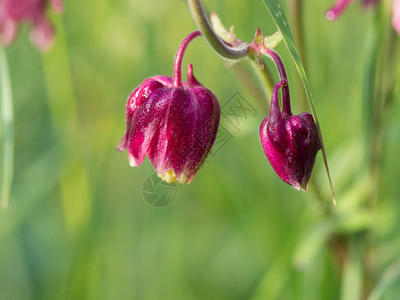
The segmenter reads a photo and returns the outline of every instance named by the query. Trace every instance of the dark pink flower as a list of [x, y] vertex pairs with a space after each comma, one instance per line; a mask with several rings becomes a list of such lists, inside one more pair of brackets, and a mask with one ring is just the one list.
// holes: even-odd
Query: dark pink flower
[[298, 190], [302, 189], [307, 190], [308, 186], [308, 182], [311, 175], [317, 153], [321, 147], [319, 141], [318, 132], [312, 115], [305, 112], [298, 115], [292, 115], [290, 107], [290, 101], [288, 91], [283, 94], [283, 107], [281, 113], [278, 100], [278, 90], [283, 87], [287, 86], [287, 80], [281, 80], [275, 86], [272, 93], [270, 115], [264, 119], [260, 127], [260, 139], [266, 156], [277, 175], [285, 182], [293, 186]]
[[130, 166], [137, 166], [141, 164], [147, 154], [160, 178], [169, 183], [174, 181], [190, 183], [210, 151], [215, 140], [218, 128], [220, 115], [220, 108], [216, 96], [196, 80], [193, 74], [192, 64], [188, 68], [187, 82], [182, 83], [180, 70], [184, 51], [187, 45], [194, 37], [201, 34], [197, 31], [187, 37], [182, 43], [176, 56], [174, 78], [166, 76], [155, 76], [145, 80], [131, 94], [126, 105], [127, 117], [127, 131], [117, 147], [119, 151], [127, 149]]
[[64, 9], [61, 0], [0, 0], [0, 31], [1, 33], [0, 40], [3, 45], [10, 45], [15, 38], [20, 24], [24, 22], [30, 23], [32, 27], [31, 32], [31, 41], [37, 48], [43, 51], [49, 49], [52, 45], [54, 34], [54, 30], [46, 15], [47, 4], [50, 2], [54, 10], [59, 13]]

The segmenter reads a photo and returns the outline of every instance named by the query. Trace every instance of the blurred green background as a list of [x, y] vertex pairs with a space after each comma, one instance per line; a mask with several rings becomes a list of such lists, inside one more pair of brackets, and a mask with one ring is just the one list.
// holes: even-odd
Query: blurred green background
[[[158, 74], [171, 76], [174, 54], [181, 40], [196, 27], [183, 0], [111, 0], [65, 1], [66, 9], [62, 16], [50, 15], [57, 32], [54, 47], [46, 54], [39, 54], [30, 43], [28, 26], [24, 26], [16, 42], [7, 49], [14, 97], [15, 121], [15, 170], [10, 208], [0, 212], [0, 299], [339, 299], [341, 292], [341, 279], [329, 249], [325, 246], [327, 238], [323, 220], [332, 204], [321, 154], [319, 154], [308, 193], [299, 192], [282, 182], [274, 173], [263, 153], [258, 134], [259, 125], [267, 113], [267, 96], [261, 104], [255, 97], [254, 85], [250, 89], [238, 78], [238, 66], [228, 66], [208, 45], [204, 39], [198, 39], [189, 46], [184, 62], [184, 75], [188, 62], [193, 64], [196, 77], [217, 96], [222, 106], [238, 93], [256, 109], [256, 113], [241, 119], [237, 130], [222, 120], [232, 137], [209, 158], [190, 185], [178, 185], [172, 204], [163, 208], [154, 208], [143, 200], [143, 184], [154, 172], [147, 158], [140, 167], [130, 168], [126, 154], [114, 150], [125, 131], [125, 101], [130, 92], [146, 78]], [[362, 193], [367, 187], [355, 171], [363, 165], [363, 133], [362, 84], [366, 58], [372, 30], [372, 13], [360, 10], [357, 2], [351, 6], [342, 18], [332, 24], [323, 17], [332, 1], [304, 1], [305, 52], [308, 72], [325, 141], [333, 179], [337, 192], [338, 212], [346, 210], [349, 186], [358, 186], [354, 193]], [[400, 255], [400, 188], [399, 179], [400, 123], [399, 88], [386, 119], [383, 181], [374, 226], [375, 255], [382, 269]], [[235, 25], [235, 34], [244, 41], [251, 41], [258, 26], [266, 34], [273, 34], [276, 30], [262, 1], [203, 1], [207, 9], [217, 12], [225, 26]], [[283, 43], [276, 48], [288, 68], [294, 114], [301, 113], [301, 88], [292, 62]], [[400, 280], [384, 293], [384, 299], [399, 299], [400, 285]], [[350, 213], [343, 225], [358, 231], [357, 217]], [[317, 201], [314, 184], [319, 186], [320, 197]], [[249, 69], [248, 61], [243, 61], [243, 68]], [[250, 79], [258, 86], [256, 77]]]

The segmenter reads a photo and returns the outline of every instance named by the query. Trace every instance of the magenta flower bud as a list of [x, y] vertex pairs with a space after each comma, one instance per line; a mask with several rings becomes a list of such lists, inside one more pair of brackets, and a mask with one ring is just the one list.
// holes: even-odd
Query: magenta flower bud
[[145, 80], [131, 94], [126, 105], [127, 117], [127, 129], [126, 133], [118, 145], [117, 150], [121, 151], [127, 148], [130, 166], [137, 166], [141, 164], [147, 154], [160, 178], [169, 183], [174, 181], [190, 183], [210, 151], [215, 140], [218, 128], [220, 115], [220, 108], [216, 97], [211, 91], [201, 85], [194, 77], [191, 64], [188, 68], [187, 82], [181, 83], [181, 66], [183, 54], [187, 44], [195, 37], [201, 34], [197, 31], [187, 37], [182, 43], [178, 51], [175, 62], [174, 79], [167, 76], [155, 76]]
[[[292, 115], [290, 105], [290, 101], [286, 80], [280, 80], [274, 87], [271, 99], [270, 115], [263, 120], [260, 129], [260, 139], [266, 156], [277, 175], [285, 182], [293, 186], [298, 190], [302, 189], [307, 190], [309, 181], [315, 161], [316, 154], [321, 147], [316, 126], [313, 117], [310, 113], [305, 112], [298, 115]], [[278, 90], [283, 87], [287, 90], [283, 93], [282, 112], [280, 111], [278, 99]]]
[[54, 10], [59, 13], [64, 9], [61, 0], [0, 0], [0, 34], [1, 32], [0, 40], [2, 44], [7, 45], [12, 43], [16, 36], [20, 23], [25, 22], [31, 23], [32, 27], [31, 32], [31, 41], [38, 49], [44, 51], [50, 48], [52, 44], [54, 35], [54, 30], [46, 15], [46, 8], [48, 3], [50, 2]]

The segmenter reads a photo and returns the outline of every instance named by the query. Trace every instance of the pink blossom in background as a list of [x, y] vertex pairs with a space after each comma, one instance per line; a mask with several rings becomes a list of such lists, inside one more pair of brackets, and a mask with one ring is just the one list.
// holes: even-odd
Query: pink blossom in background
[[[329, 20], [336, 20], [346, 9], [351, 3], [355, 1], [356, 0], [336, 0], [334, 5], [326, 12], [326, 18]], [[361, 6], [366, 7], [377, 4], [380, 0], [361, 0]]]
[[[346, 9], [351, 3], [355, 1], [356, 0], [336, 0], [334, 4], [326, 13], [326, 17], [327, 19], [332, 21], [337, 19]], [[392, 25], [399, 35], [400, 35], [400, 0], [394, 0], [393, 5]], [[362, 6], [366, 7], [370, 6], [375, 5], [380, 1], [378, 0], [362, 0], [361, 2]]]
[[400, 36], [400, 0], [394, 0], [393, 5], [393, 10], [392, 23], [393, 27], [397, 32]]
[[28, 23], [32, 26], [30, 35], [32, 43], [40, 50], [44, 51], [50, 48], [52, 44], [54, 35], [54, 29], [46, 15], [46, 9], [49, 2], [55, 12], [60, 13], [63, 11], [63, 3], [59, 0], [0, 0], [0, 42], [4, 45], [8, 45], [12, 43], [17, 35], [18, 29], [21, 23]]

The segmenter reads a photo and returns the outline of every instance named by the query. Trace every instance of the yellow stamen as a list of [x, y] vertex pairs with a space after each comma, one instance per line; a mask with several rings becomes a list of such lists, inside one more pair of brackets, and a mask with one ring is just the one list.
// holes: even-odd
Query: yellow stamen
[[157, 173], [158, 177], [162, 179], [164, 181], [170, 184], [170, 183], [175, 182], [177, 181], [174, 170], [172, 169], [165, 173]]

